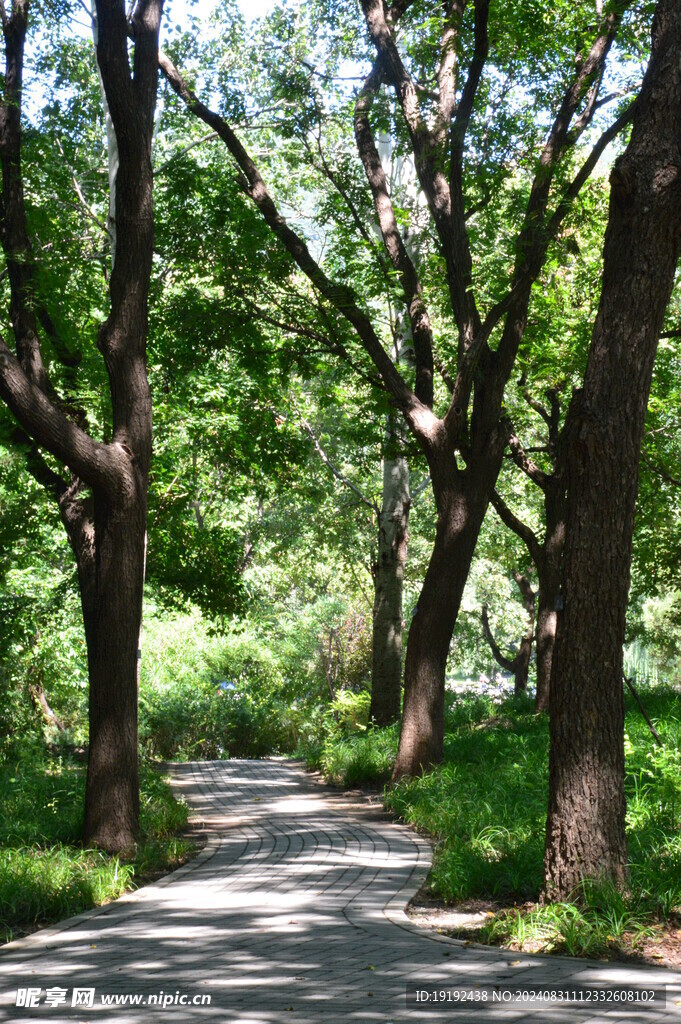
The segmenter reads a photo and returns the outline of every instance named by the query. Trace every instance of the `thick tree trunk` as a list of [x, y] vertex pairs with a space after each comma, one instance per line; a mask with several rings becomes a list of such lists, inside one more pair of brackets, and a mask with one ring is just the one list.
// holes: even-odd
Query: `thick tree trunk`
[[95, 498], [95, 550], [82, 558], [79, 567], [89, 669], [89, 751], [85, 808], [84, 843], [120, 852], [133, 849], [137, 834], [139, 814], [137, 710], [138, 694], [138, 639], [142, 612], [146, 505], [144, 500], [123, 508], [113, 508], [103, 499]]
[[[52, 384], [41, 353], [32, 282], [36, 270], [27, 228], [21, 169], [21, 105], [24, 43], [27, 29], [28, 4], [13, 3], [11, 16], [3, 17], [5, 49], [4, 91], [0, 107], [0, 161], [2, 165], [2, 202], [0, 206], [0, 238], [7, 263], [11, 294], [10, 312], [16, 345], [15, 356], [0, 337], [0, 394], [35, 444], [28, 467], [56, 500], [77, 561], [88, 651], [90, 686], [90, 734], [85, 816], [85, 841], [117, 852], [133, 846], [138, 826], [137, 703], [137, 649], [141, 618], [147, 490], [151, 449], [151, 405], [145, 357], [148, 322], [148, 295], [153, 254], [153, 231], [151, 145], [157, 86], [158, 35], [163, 0], [139, 0], [128, 13], [122, 0], [95, 0], [98, 27], [97, 58], [117, 145], [119, 165], [116, 181], [116, 258], [110, 281], [111, 310], [96, 339], [108, 372], [112, 414], [112, 443], [101, 443], [86, 432], [85, 416], [66, 407]], [[41, 456], [41, 445], [68, 469], [66, 476], [56, 473]], [[134, 48], [129, 50], [129, 33], [134, 34]]]
[[575, 421], [566, 437], [567, 525], [563, 575], [563, 609], [559, 615], [552, 679], [550, 727], [550, 783], [545, 862], [545, 893], [550, 900], [568, 896], [584, 877], [605, 877], [620, 883], [628, 874], [625, 826], [622, 660], [640, 449], [656, 348], [673, 282], [681, 244], [681, 12], [677, 0], [660, 0], [653, 23], [653, 50], [634, 117], [631, 141], [612, 171], [609, 222], [605, 240], [603, 288], [581, 396], [576, 400]]
[[395, 414], [390, 413], [386, 427], [386, 452], [383, 463], [383, 484], [382, 507], [379, 517], [378, 546], [374, 575], [374, 590], [370, 721], [381, 727], [399, 720], [401, 700], [402, 658], [402, 609], [404, 568], [406, 563], [410, 498], [409, 469], [407, 459], [395, 450], [397, 438]]
[[501, 452], [493, 467], [485, 464], [486, 473], [473, 478], [457, 470], [453, 456], [447, 452], [431, 461], [431, 475], [438, 513], [435, 543], [420, 596], [410, 626], [405, 663], [405, 687], [402, 726], [393, 779], [417, 774], [442, 761], [444, 734], [444, 699], [445, 669], [453, 632], [478, 537], [501, 460]]

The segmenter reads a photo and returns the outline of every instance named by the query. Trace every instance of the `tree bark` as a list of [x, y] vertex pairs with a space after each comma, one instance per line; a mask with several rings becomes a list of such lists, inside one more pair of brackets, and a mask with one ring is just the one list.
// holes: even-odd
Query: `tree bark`
[[399, 439], [395, 414], [390, 412], [387, 419], [383, 471], [382, 505], [379, 516], [377, 557], [374, 569], [374, 589], [370, 720], [380, 727], [389, 725], [399, 720], [401, 703], [402, 658], [402, 610], [404, 570], [407, 557], [408, 524], [411, 499], [408, 461], [397, 449]]
[[503, 448], [502, 442], [490, 448], [491, 459], [483, 464], [487, 475], [468, 475], [457, 468], [454, 458], [446, 450], [430, 461], [431, 476], [438, 514], [435, 542], [423, 585], [409, 630], [405, 667], [403, 713], [399, 747], [393, 779], [416, 775], [441, 762], [443, 756], [445, 671], [452, 636], [479, 533], [500, 466]]
[[[97, 58], [120, 156], [116, 181], [116, 258], [110, 280], [111, 313], [99, 331], [97, 340], [108, 374], [113, 419], [111, 444], [97, 441], [85, 429], [83, 414], [68, 409], [55, 392], [42, 359], [32, 284], [35, 268], [26, 222], [21, 167], [21, 91], [28, 6], [25, 0], [14, 0], [10, 16], [1, 8], [6, 63], [5, 88], [0, 108], [0, 158], [2, 165], [2, 202], [0, 206], [0, 238], [8, 265], [16, 355], [0, 340], [0, 394], [35, 444], [27, 467], [58, 502], [61, 517], [76, 557], [88, 653], [90, 738], [85, 810], [84, 842], [118, 852], [129, 850], [137, 838], [139, 811], [137, 731], [137, 648], [141, 621], [148, 480], [151, 452], [151, 403], [146, 371], [147, 305], [153, 253], [153, 229], [151, 147], [157, 86], [158, 34], [163, 0], [138, 0], [128, 19], [123, 0], [95, 0], [98, 25]], [[68, 468], [67, 478], [53, 471], [42, 458], [37, 446], [45, 448]], [[131, 57], [128, 50], [129, 33], [135, 38]]]
[[540, 557], [536, 561], [538, 580], [536, 642], [537, 668], [537, 678], [535, 708], [539, 712], [550, 712], [550, 694], [552, 667], [561, 587], [561, 571], [565, 533], [565, 496], [562, 466], [557, 466], [545, 492], [546, 529]]
[[548, 899], [567, 898], [585, 877], [604, 877], [621, 883], [628, 875], [625, 825], [622, 660], [641, 440], [656, 349], [673, 283], [681, 244], [681, 8], [675, 0], [660, 0], [654, 16], [652, 54], [635, 112], [630, 143], [612, 171], [609, 219], [605, 240], [603, 286], [582, 392], [575, 400], [575, 420], [566, 438], [567, 524], [563, 571], [563, 609], [559, 614], [552, 680], [550, 727], [550, 782], [545, 861], [545, 891]]
[[536, 688], [535, 709], [539, 712], [548, 712], [550, 708], [550, 685], [557, 617], [556, 600], [559, 590], [554, 593], [552, 588], [542, 587], [540, 582], [537, 605], [536, 650], [537, 667], [536, 672]]
[[85, 806], [84, 839], [87, 844], [118, 851], [130, 849], [136, 840], [139, 818], [138, 745], [137, 728], [138, 680], [138, 641], [142, 613], [146, 503], [144, 499], [121, 508], [94, 497], [94, 547], [79, 553], [78, 564], [88, 658], [89, 682], [89, 749]]

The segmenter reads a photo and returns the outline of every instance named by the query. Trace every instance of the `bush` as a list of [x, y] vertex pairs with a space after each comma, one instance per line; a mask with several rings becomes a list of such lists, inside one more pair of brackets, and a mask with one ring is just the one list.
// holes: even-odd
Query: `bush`
[[174, 758], [183, 759], [256, 758], [291, 749], [293, 745], [292, 729], [284, 706], [270, 695], [249, 692], [233, 684], [234, 688], [199, 682], [191, 685], [180, 685], [160, 691], [148, 691], [142, 695], [140, 707], [140, 737], [149, 756], [169, 760]]
[[308, 723], [308, 731], [303, 733], [296, 752], [311, 767], [320, 769], [327, 780], [342, 787], [362, 784], [377, 785], [387, 783], [392, 773], [397, 749], [398, 725], [383, 730], [367, 727], [371, 695], [366, 691], [354, 692], [342, 689], [326, 708], [320, 708]]
[[53, 757], [33, 749], [16, 761], [0, 764], [0, 783], [5, 799], [0, 807], [0, 941], [9, 941], [13, 934], [72, 915], [116, 898], [150, 874], [168, 871], [187, 858], [192, 848], [190, 842], [174, 833], [186, 826], [188, 808], [173, 798], [169, 785], [146, 761], [140, 765], [142, 837], [133, 860], [126, 863], [101, 851], [83, 849], [81, 845], [85, 780], [85, 765], [65, 756]]
[[140, 694], [140, 739], [148, 756], [166, 759], [215, 759], [225, 757], [257, 757], [292, 749], [295, 744], [292, 715], [282, 696], [283, 688], [278, 665], [272, 654], [258, 637], [236, 628], [231, 632], [211, 633], [198, 611], [188, 614], [162, 617], [148, 616], [145, 631]]
[[383, 785], [390, 780], [395, 762], [400, 727], [396, 725], [385, 729], [368, 729], [350, 736], [329, 738], [325, 744], [319, 765], [325, 777], [331, 782], [346, 787], [357, 785]]

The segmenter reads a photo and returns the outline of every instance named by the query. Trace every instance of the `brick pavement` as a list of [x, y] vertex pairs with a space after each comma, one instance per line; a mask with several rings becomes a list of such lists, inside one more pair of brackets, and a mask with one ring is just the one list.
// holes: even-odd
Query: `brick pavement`
[[[429, 844], [363, 801], [330, 792], [289, 761], [198, 762], [172, 766], [174, 784], [203, 823], [209, 838], [201, 855], [179, 871], [122, 899], [0, 949], [0, 1022], [71, 1020], [84, 1024], [160, 1022], [259, 1024], [350, 1024], [396, 1024], [400, 1022], [579, 1024], [681, 1021], [681, 973], [561, 958], [510, 954], [426, 934], [408, 921], [402, 909], [424, 879], [431, 861]], [[512, 992], [529, 985], [547, 987], [578, 985], [637, 986], [641, 992], [667, 985], [667, 1001], [640, 1008], [632, 1004], [606, 1013], [598, 1008], [492, 1001], [491, 985]], [[405, 1005], [406, 982], [431, 990], [451, 986], [488, 993], [487, 1002], [460, 1008], [449, 1003], [434, 1009]], [[41, 990], [37, 1007], [16, 1007], [17, 988]], [[117, 997], [138, 994], [146, 1006], [101, 1005], [102, 995]], [[70, 1006], [74, 987], [95, 989], [93, 1006]], [[163, 1005], [163, 1001], [208, 996], [211, 1005]], [[45, 1006], [46, 991], [55, 989], [68, 1005]]]

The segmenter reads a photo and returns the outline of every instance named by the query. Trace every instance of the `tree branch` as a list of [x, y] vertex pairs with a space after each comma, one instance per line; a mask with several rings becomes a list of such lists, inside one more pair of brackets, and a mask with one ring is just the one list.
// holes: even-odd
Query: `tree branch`
[[376, 62], [355, 102], [354, 119], [355, 138], [358, 150], [372, 194], [382, 237], [391, 262], [398, 273], [409, 315], [416, 363], [415, 394], [426, 406], [433, 407], [433, 360], [432, 329], [415, 268], [399, 231], [383, 166], [374, 140], [369, 121], [369, 113], [382, 79], [381, 62], [380, 57]]
[[491, 502], [495, 510], [504, 524], [523, 541], [535, 565], [539, 564], [542, 556], [542, 545], [533, 530], [516, 516], [495, 489], [492, 495]]
[[474, 52], [458, 108], [451, 129], [449, 173], [449, 183], [451, 199], [451, 219], [453, 255], [463, 291], [459, 299], [466, 311], [464, 319], [459, 331], [459, 362], [474, 344], [475, 335], [480, 331], [481, 322], [472, 288], [472, 259], [466, 224], [467, 217], [463, 184], [465, 141], [476, 96], [487, 57], [489, 45], [488, 34], [489, 0], [475, 0]]
[[385, 390], [385, 386], [381, 380], [367, 373], [354, 361], [345, 347], [337, 338], [331, 339], [321, 332], [314, 330], [296, 322], [292, 323], [272, 316], [261, 309], [253, 302], [246, 300], [250, 308], [258, 319], [280, 330], [317, 342], [322, 345], [329, 351], [343, 359], [351, 368], [357, 374], [372, 386], [380, 390]]
[[562, 222], [569, 211], [575, 198], [592, 172], [606, 147], [630, 122], [634, 114], [638, 100], [638, 96], [628, 106], [618, 118], [602, 134], [592, 148], [591, 152], [570, 184], [565, 191], [547, 225], [546, 234], [548, 240], [555, 238]]
[[440, 59], [437, 73], [438, 87], [438, 99], [433, 132], [434, 144], [443, 146], [449, 132], [453, 114], [456, 108], [456, 88], [457, 54], [456, 47], [460, 26], [467, 0], [453, 0], [446, 4], [447, 10], [443, 23], [440, 45]]
[[329, 279], [311, 255], [305, 242], [288, 225], [279, 212], [258, 170], [245, 149], [231, 128], [220, 115], [212, 111], [197, 99], [166, 54], [159, 53], [159, 65], [168, 82], [190, 111], [216, 131], [235, 160], [243, 176], [242, 183], [246, 192], [255, 204], [273, 233], [277, 236], [298, 266], [320, 292], [350, 323], [395, 401], [402, 410], [413, 433], [424, 444], [428, 444], [441, 427], [441, 423], [411, 390], [384, 349], [368, 316], [358, 306], [355, 295], [350, 287], [338, 284]]
[[67, 482], [49, 466], [32, 438], [19, 427], [12, 430], [12, 442], [23, 450], [27, 469], [31, 476], [58, 502], [68, 487]]
[[516, 662], [503, 655], [493, 636], [489, 623], [487, 605], [483, 605], [481, 615], [484, 636], [487, 641], [498, 664], [508, 672], [515, 672]]
[[[496, 307], [496, 316], [506, 303], [508, 313], [504, 330], [497, 349], [496, 363], [500, 377], [506, 380], [511, 371], [524, 329], [532, 283], [540, 272], [548, 247], [568, 209], [571, 201], [578, 193], [602, 151], [598, 143], [563, 198], [568, 201], [565, 207], [561, 204], [547, 226], [546, 221], [547, 207], [559, 160], [567, 147], [573, 145], [580, 133], [570, 136], [570, 125], [585, 91], [595, 82], [600, 80], [606, 60], [625, 11], [629, 5], [628, 0], [618, 0], [601, 21], [598, 33], [586, 58], [578, 66], [575, 76], [567, 89], [539, 157], [519, 237], [511, 294]], [[516, 292], [516, 299], [510, 298]]]
[[365, 496], [360, 489], [339, 470], [331, 461], [322, 448], [315, 434], [307, 421], [301, 420], [301, 426], [313, 441], [315, 448], [323, 462], [329, 469], [335, 478], [354, 493], [362, 502], [370, 508], [378, 515], [380, 515], [380, 510], [377, 505]]
[[458, 257], [452, 223], [451, 195], [448, 181], [441, 168], [439, 149], [420, 109], [416, 86], [404, 65], [396, 45], [391, 22], [382, 0], [362, 0], [362, 7], [369, 33], [379, 56], [384, 80], [394, 87], [409, 134], [418, 177], [436, 228], [445, 260], [448, 287], [455, 319], [460, 332], [472, 337], [471, 318], [472, 293], [466, 281], [466, 268], [458, 267]]
[[502, 422], [508, 434], [507, 441], [512, 458], [516, 465], [521, 469], [524, 474], [543, 490], [547, 488], [548, 477], [527, 454], [520, 440], [515, 432], [514, 428], [509, 418], [505, 417]]
[[60, 138], [56, 138], [56, 142], [60, 153], [64, 162], [68, 168], [71, 177], [74, 190], [81, 206], [87, 215], [96, 225], [103, 232], [111, 238], [111, 234], [107, 225], [100, 220], [86, 200], [74, 171], [67, 161]]
[[134, 486], [129, 473], [130, 458], [121, 445], [106, 445], [95, 441], [62, 413], [46, 396], [39, 386], [30, 380], [4, 340], [0, 339], [0, 395], [27, 432], [36, 442], [49, 451], [92, 487], [100, 487], [110, 498], [117, 495], [127, 479], [129, 488]]
[[415, 504], [426, 490], [431, 482], [431, 478], [429, 474], [425, 479], [418, 484], [410, 493], [410, 499], [412, 504]]

